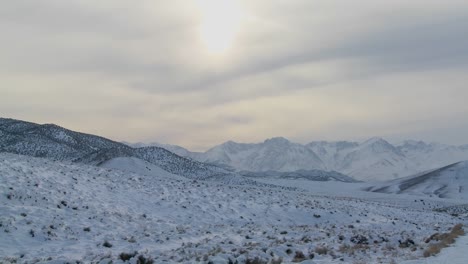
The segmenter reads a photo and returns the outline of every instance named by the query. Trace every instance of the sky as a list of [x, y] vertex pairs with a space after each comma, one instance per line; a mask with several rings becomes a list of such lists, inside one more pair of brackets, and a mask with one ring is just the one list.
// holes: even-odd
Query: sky
[[350, 1], [340, 0], [141, 0], [137, 1], [107, 0], [16, 0], [2, 2], [0, 16], [0, 116], [42, 123], [54, 123], [70, 129], [100, 135], [119, 141], [171, 143], [200, 151], [229, 140], [241, 142], [258, 142], [271, 137], [282, 136], [296, 142], [305, 143], [316, 140], [363, 140], [377, 135], [390, 140], [417, 139], [452, 144], [468, 144], [468, 0], [364, 0]]

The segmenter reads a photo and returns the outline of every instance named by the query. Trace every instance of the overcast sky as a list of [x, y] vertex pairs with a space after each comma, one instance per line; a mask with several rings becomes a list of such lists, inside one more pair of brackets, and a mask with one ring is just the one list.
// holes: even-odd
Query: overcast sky
[[0, 19], [0, 116], [42, 123], [55, 123], [74, 130], [101, 135], [116, 140], [173, 143], [198, 151], [226, 141], [255, 142], [274, 136], [283, 136], [302, 143], [318, 140], [362, 140], [376, 135], [395, 141], [407, 138], [454, 144], [468, 144], [468, 0], [365, 0], [360, 1], [314, 0], [193, 0], [137, 1], [99, 0], [15, 0], [1, 2]]

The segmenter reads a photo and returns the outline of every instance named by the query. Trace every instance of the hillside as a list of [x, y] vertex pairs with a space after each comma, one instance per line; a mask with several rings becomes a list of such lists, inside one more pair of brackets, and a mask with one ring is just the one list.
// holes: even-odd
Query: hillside
[[447, 166], [428, 172], [413, 176], [386, 182], [371, 187], [367, 189], [368, 191], [386, 193], [407, 194], [445, 198], [468, 200], [468, 161], [465, 161]]
[[[406, 201], [402, 204], [398, 203], [340, 197], [338, 192], [334, 197], [318, 196], [311, 192], [288, 189], [282, 187], [220, 184], [213, 182], [191, 180], [171, 175], [139, 160], [122, 158], [104, 163], [103, 168], [68, 162], [59, 162], [5, 153], [0, 153], [0, 257], [1, 263], [125, 263], [137, 263], [137, 259], [152, 260], [156, 263], [218, 263], [264, 261], [281, 260], [285, 263], [306, 260], [321, 263], [354, 263], [400, 262], [406, 259], [421, 258], [426, 246], [424, 240], [433, 233], [450, 228], [462, 220], [432, 209], [448, 204], [437, 201], [420, 202]], [[134, 173], [122, 170], [133, 167], [141, 168], [141, 164], [148, 167], [146, 172]], [[417, 245], [399, 246], [408, 239]], [[120, 166], [119, 171], [108, 167]], [[390, 196], [384, 201], [392, 201]]]
[[241, 181], [238, 175], [217, 166], [206, 164], [179, 156], [165, 149], [158, 147], [151, 147], [133, 148], [123, 144], [101, 137], [73, 131], [54, 125], [47, 124], [41, 125], [17, 120], [0, 118], [0, 152], [5, 152], [30, 156], [46, 158], [53, 160], [74, 162], [99, 166], [110, 160], [121, 157], [136, 158], [150, 163], [159, 167], [168, 172], [186, 177], [192, 179], [229, 180], [231, 176]]

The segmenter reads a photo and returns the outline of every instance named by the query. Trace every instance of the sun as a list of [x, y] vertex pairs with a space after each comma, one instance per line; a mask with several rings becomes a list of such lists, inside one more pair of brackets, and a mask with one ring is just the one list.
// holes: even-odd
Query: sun
[[231, 48], [240, 29], [241, 24], [244, 17], [239, 1], [235, 0], [198, 0], [197, 2], [200, 9], [202, 18], [199, 30], [200, 37], [204, 45], [208, 52], [217, 54], [224, 53]]

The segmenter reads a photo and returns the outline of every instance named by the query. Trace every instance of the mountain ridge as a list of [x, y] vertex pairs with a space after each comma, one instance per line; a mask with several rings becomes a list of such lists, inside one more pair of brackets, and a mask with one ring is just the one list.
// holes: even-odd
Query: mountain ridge
[[[111, 160], [118, 158], [132, 158], [141, 160], [141, 162], [133, 162], [133, 164], [144, 164], [148, 162], [170, 173], [194, 180], [207, 180], [228, 183], [258, 185], [258, 183], [237, 173], [231, 168], [223, 164], [212, 164], [215, 162], [207, 162], [199, 161], [195, 158], [178, 155], [164, 148], [157, 146], [134, 147], [102, 137], [73, 131], [54, 124], [37, 124], [19, 120], [0, 118], [0, 152], [5, 152], [22, 155], [49, 159], [59, 161], [64, 161], [99, 166], [106, 164]], [[184, 149], [173, 146], [173, 148], [179, 150]], [[133, 167], [132, 169], [139, 170]]]
[[301, 170], [312, 170], [317, 169], [327, 171], [334, 171], [351, 176], [358, 180], [387, 180], [400, 178], [468, 159], [468, 145], [455, 146], [436, 143], [427, 143], [419, 140], [406, 140], [399, 144], [392, 144], [380, 137], [371, 138], [362, 142], [344, 141], [315, 141], [305, 144], [294, 143], [283, 137], [276, 137], [257, 143], [238, 143], [231, 140], [211, 148], [205, 152], [192, 152], [185, 148], [177, 153], [195, 160], [220, 165], [228, 166], [238, 171], [251, 171], [255, 172], [276, 171], [283, 172]]

